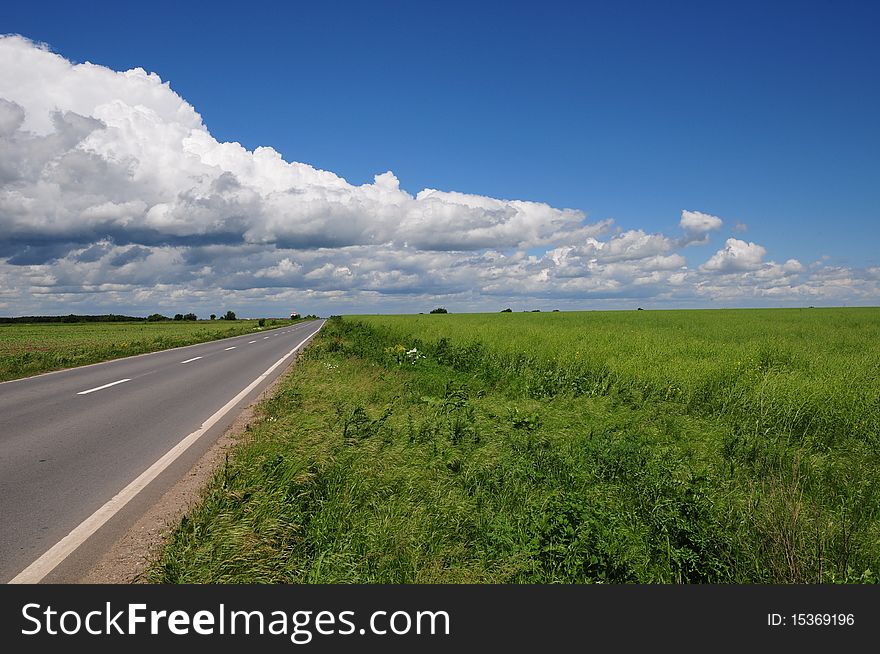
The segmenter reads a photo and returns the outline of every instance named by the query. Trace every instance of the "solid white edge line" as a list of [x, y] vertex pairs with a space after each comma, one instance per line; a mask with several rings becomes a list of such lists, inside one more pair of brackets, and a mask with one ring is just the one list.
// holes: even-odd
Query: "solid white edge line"
[[79, 392], [77, 392], [77, 395], [84, 395], [111, 387], [125, 382], [132, 381], [128, 378], [126, 378], [97, 387]]
[[205, 421], [199, 429], [188, 435], [128, 485], [74, 529], [60, 541], [7, 583], [13, 584], [38, 583], [120, 510], [179, 457], [251, 391], [298, 350], [322, 328], [323, 324], [314, 331]]
[[203, 358], [202, 356], [196, 356], [198, 357], [194, 357], [181, 362], [179, 363], [183, 364], [186, 364]]

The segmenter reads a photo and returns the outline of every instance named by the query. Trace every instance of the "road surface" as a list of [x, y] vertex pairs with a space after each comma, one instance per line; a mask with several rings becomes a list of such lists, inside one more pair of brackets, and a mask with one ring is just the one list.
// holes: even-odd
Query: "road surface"
[[324, 321], [312, 321], [282, 328], [56, 372], [0, 384], [0, 581], [27, 583], [46, 582], [65, 583], [78, 579], [163, 491], [179, 479], [210, 445], [233, 421], [237, 414], [286, 368]]

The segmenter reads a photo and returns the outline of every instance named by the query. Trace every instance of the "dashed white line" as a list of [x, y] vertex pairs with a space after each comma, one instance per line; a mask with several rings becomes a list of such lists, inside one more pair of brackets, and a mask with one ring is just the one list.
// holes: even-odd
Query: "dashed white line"
[[130, 381], [130, 379], [126, 378], [97, 387], [79, 392], [78, 391], [77, 395], [84, 395], [89, 394], [93, 392], [101, 390], [123, 383]]
[[194, 357], [181, 362], [181, 364], [186, 364], [200, 359], [204, 357], [201, 356], [196, 356], [198, 357]]
[[249, 341], [248, 344], [252, 344], [258, 342], [255, 340], [251, 340], [253, 341]]
[[268, 336], [264, 337], [263, 336], [263, 340], [265, 340], [269, 338]]
[[205, 433], [244, 398], [261, 382], [299, 350], [310, 338], [320, 330], [320, 326], [311, 333], [205, 421], [200, 428], [186, 436], [127, 486], [120, 491], [51, 548], [12, 579], [9, 584], [34, 584], [39, 582], [120, 510]]
[[227, 351], [236, 349], [236, 346], [232, 346], [232, 347], [225, 348], [224, 351]]

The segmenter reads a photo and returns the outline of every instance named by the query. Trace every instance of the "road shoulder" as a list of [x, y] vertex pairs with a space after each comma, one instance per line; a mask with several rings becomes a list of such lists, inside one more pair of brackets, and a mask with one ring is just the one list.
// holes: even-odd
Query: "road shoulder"
[[241, 411], [230, 426], [183, 476], [121, 536], [91, 569], [74, 583], [95, 584], [124, 584], [147, 583], [145, 572], [161, 551], [168, 534], [179, 522], [192, 505], [200, 499], [203, 490], [216, 471], [224, 465], [229, 451], [245, 436], [247, 426], [254, 421], [259, 404], [273, 394], [277, 386], [290, 374], [295, 362], [295, 357], [284, 371], [273, 380], [252, 402]]

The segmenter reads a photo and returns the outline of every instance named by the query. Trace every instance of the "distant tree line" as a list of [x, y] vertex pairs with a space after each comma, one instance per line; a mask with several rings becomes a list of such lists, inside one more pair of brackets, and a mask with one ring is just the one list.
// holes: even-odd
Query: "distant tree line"
[[0, 323], [74, 323], [97, 322], [135, 322], [148, 320], [148, 318], [113, 314], [97, 315], [80, 315], [70, 314], [63, 316], [30, 316], [8, 317], [0, 317]]
[[[79, 323], [102, 322], [142, 322], [179, 321], [198, 321], [198, 316], [191, 312], [186, 314], [178, 313], [171, 317], [158, 313], [154, 313], [145, 317], [139, 316], [129, 316], [116, 314], [86, 315], [71, 314], [62, 316], [32, 316], [0, 317], [0, 324], [19, 323]], [[222, 320], [236, 321], [237, 317], [234, 311], [229, 310], [218, 318]], [[210, 314], [210, 320], [218, 319], [217, 314]], [[317, 316], [310, 315], [305, 318], [316, 318]]]
[[146, 319], [148, 322], [170, 321], [195, 321], [199, 319], [194, 313], [180, 314], [181, 313], [175, 314], [173, 318], [157, 313], [150, 314]]
[[[82, 315], [72, 314], [61, 316], [32, 316], [0, 317], [0, 324], [21, 323], [59, 323], [134, 322], [185, 321], [198, 321], [198, 316], [194, 313], [183, 314], [179, 313], [171, 317], [156, 313], [146, 317], [140, 316], [130, 316], [115, 314], [91, 315]], [[236, 314], [232, 311], [228, 311], [219, 319], [236, 320]], [[215, 320], [216, 316], [212, 314], [210, 319]]]
[[[198, 320], [197, 315], [193, 313], [181, 314], [175, 314], [173, 318], [157, 313], [148, 316], [146, 320], [151, 322], [160, 321], [167, 321], [171, 320], [178, 321], [194, 321]], [[220, 316], [220, 320], [236, 320], [236, 314], [232, 311], [227, 311], [225, 315]], [[217, 318], [216, 314], [210, 314], [210, 320], [214, 320]]]

